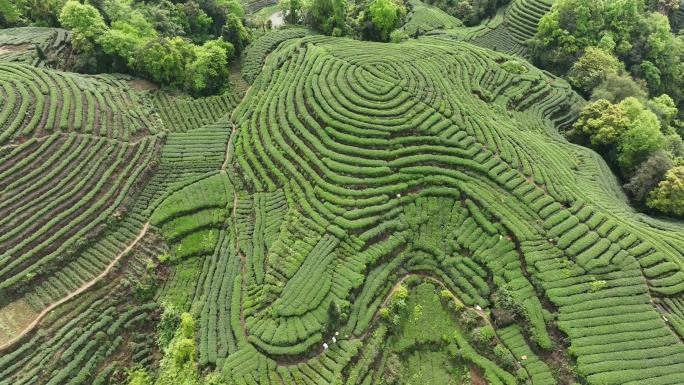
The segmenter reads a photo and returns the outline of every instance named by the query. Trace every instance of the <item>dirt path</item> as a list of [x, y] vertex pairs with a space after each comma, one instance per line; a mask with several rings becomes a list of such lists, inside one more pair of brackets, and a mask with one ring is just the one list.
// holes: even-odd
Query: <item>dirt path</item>
[[233, 140], [236, 130], [236, 126], [233, 118], [235, 113], [239, 107], [244, 101], [250, 91], [252, 86], [251, 85], [244, 91], [243, 99], [233, 111], [230, 118], [232, 126], [231, 132], [228, 141], [223, 163], [220, 169], [221, 171], [226, 173], [233, 189], [233, 206], [232, 210], [233, 226], [235, 233], [235, 244], [236, 252], [241, 261], [241, 296], [239, 309], [241, 326], [245, 338], [247, 338], [248, 334], [246, 330], [246, 322], [243, 303], [244, 303], [245, 282], [246, 270], [246, 260], [244, 254], [241, 252], [239, 244], [239, 237], [236, 214], [238, 199], [237, 190], [233, 182], [228, 174], [227, 168], [230, 157]]
[[[220, 170], [226, 170], [227, 164], [230, 158], [232, 141], [236, 130], [236, 127], [233, 118], [234, 113], [242, 102], [233, 110], [230, 118], [232, 126], [231, 132], [228, 141], [223, 163]], [[243, 101], [247, 96], [251, 88], [251, 84], [246, 90], [243, 96]]]
[[232, 128], [227, 145], [226, 150], [224, 157], [224, 161], [220, 169], [220, 170], [225, 171], [231, 154], [231, 149], [233, 137], [236, 129], [235, 124], [232, 120], [232, 116], [231, 115], [231, 120]]
[[[245, 258], [240, 249], [239, 244], [238, 228], [237, 224], [236, 213], [238, 198], [237, 191], [232, 181], [229, 176], [229, 180], [233, 189], [233, 206], [232, 210], [233, 226], [235, 233], [235, 246], [237, 254], [241, 261], [241, 291], [240, 310], [239, 308], [241, 325], [245, 337], [247, 337], [245, 315], [244, 317], [243, 298], [245, 286], [246, 262]], [[228, 175], [228, 173], [226, 169], [230, 158], [233, 138], [236, 131], [236, 126], [233, 120], [233, 116], [239, 105], [233, 111], [230, 118], [232, 127], [227, 145], [223, 163], [220, 170]], [[245, 92], [243, 97], [243, 101], [251, 88], [251, 84]]]
[[144, 236], [148, 230], [149, 226], [149, 222], [146, 222], [141, 231], [135, 239], [120, 253], [113, 259], [103, 272], [86, 283], [76, 290], [52, 304], [45, 309], [28, 325], [14, 338], [0, 346], [0, 352], [21, 338], [35, 327], [42, 319], [44, 317], [58, 306], [68, 301], [92, 287], [98, 280], [106, 276], [119, 260], [137, 244]]
[[245, 319], [243, 302], [244, 298], [245, 285], [246, 265], [246, 260], [240, 249], [239, 244], [239, 238], [237, 222], [236, 217], [236, 212], [237, 204], [238, 200], [237, 193], [234, 188], [233, 209], [232, 213], [233, 219], [233, 223], [236, 236], [235, 239], [235, 243], [236, 251], [241, 261], [241, 294], [240, 305], [239, 309], [241, 325], [245, 339], [248, 335], [246, 329], [246, 323]]

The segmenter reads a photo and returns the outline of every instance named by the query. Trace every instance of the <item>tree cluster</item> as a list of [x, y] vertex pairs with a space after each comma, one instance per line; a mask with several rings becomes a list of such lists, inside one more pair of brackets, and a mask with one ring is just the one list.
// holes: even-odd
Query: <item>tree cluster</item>
[[[156, 377], [148, 373], [144, 367], [136, 366], [126, 371], [127, 385], [225, 385], [229, 383], [222, 374], [215, 372], [210, 374], [203, 378], [195, 363], [196, 346], [195, 341], [195, 321], [191, 313], [181, 313], [177, 310], [167, 306], [164, 311], [162, 318], [158, 327], [158, 333], [163, 332], [163, 339], [169, 339], [163, 347], [164, 356], [159, 363], [159, 369]], [[173, 325], [165, 323], [161, 324], [167, 319], [175, 319]], [[171, 316], [167, 316], [167, 312], [171, 312]], [[158, 339], [162, 339], [162, 335], [158, 335]]]
[[313, 0], [302, 7], [302, 15], [304, 23], [312, 28], [320, 31], [328, 35], [333, 35], [340, 36], [344, 34], [348, 31], [346, 20], [347, 8], [347, 0]]
[[650, 96], [668, 94], [679, 105], [684, 102], [682, 87], [684, 83], [684, 66], [681, 61], [684, 54], [684, 42], [681, 37], [673, 34], [667, 17], [659, 12], [651, 12], [643, 0], [559, 0], [545, 16], [540, 20], [537, 33], [530, 43], [533, 57], [537, 64], [559, 75], [568, 75], [572, 83], [587, 95], [603, 81], [603, 73], [617, 71], [620, 75], [633, 77], [637, 83], [645, 86]]
[[182, 1], [154, 0], [145, 2], [133, 0], [21, 0], [14, 2], [0, 1], [0, 23], [10, 26], [27, 25], [61, 27], [72, 31], [72, 45], [79, 53], [76, 64], [76, 70], [87, 73], [114, 72], [126, 72], [141, 76], [156, 82], [165, 88], [183, 90], [194, 96], [210, 95], [224, 92], [228, 85], [228, 62], [250, 42], [251, 34], [242, 24], [244, 13], [241, 5], [235, 0], [190, 0]]
[[383, 41], [388, 41], [393, 30], [400, 27], [403, 20], [406, 14], [406, 10], [402, 2], [389, 0], [373, 0], [366, 4], [366, 8], [363, 12], [363, 17], [359, 17], [359, 23], [362, 27], [362, 35], [366, 40]]
[[[679, 198], [675, 191], [678, 187], [677, 181], [684, 182], [675, 165], [684, 165], [681, 137], [675, 132], [672, 123], [677, 111], [673, 100], [665, 94], [646, 101], [630, 96], [616, 103], [603, 99], [599, 99], [589, 104], [583, 109], [570, 134], [576, 139], [589, 145], [607, 157], [617, 168], [625, 180], [630, 180], [623, 186], [638, 205], [643, 205], [669, 214], [682, 215], [684, 211], [676, 209], [684, 204], [684, 197]], [[677, 203], [673, 201], [679, 199]]]
[[279, 3], [287, 22], [293, 24], [302, 24], [328, 35], [337, 36], [350, 36], [366, 40], [377, 41], [389, 41], [392, 31], [400, 27], [407, 12], [402, 0], [374, 0], [362, 1], [352, 8], [347, 0], [280, 0]]
[[389, 330], [393, 332], [398, 328], [401, 322], [402, 318], [406, 316], [407, 310], [406, 300], [409, 294], [408, 290], [405, 286], [400, 284], [394, 290], [387, 301], [384, 307], [381, 308], [378, 313], [381, 320], [387, 324]]
[[0, 28], [5, 28], [24, 25], [30, 25], [42, 27], [59, 27], [58, 19], [59, 11], [67, 0], [0, 0]]
[[[677, 199], [676, 191], [679, 174], [671, 171], [684, 164], [681, 139], [684, 129], [679, 119], [684, 103], [684, 63], [684, 39], [672, 33], [667, 15], [678, 8], [678, 2], [631, 0], [559, 0], [540, 21], [537, 33], [530, 43], [532, 55], [537, 65], [564, 76], [576, 90], [593, 101], [584, 108], [569, 134], [570, 138], [592, 147], [604, 156], [616, 169], [626, 183], [623, 187], [637, 205], [676, 215], [683, 215], [673, 208], [671, 201]], [[683, 198], [677, 204], [684, 204]]]

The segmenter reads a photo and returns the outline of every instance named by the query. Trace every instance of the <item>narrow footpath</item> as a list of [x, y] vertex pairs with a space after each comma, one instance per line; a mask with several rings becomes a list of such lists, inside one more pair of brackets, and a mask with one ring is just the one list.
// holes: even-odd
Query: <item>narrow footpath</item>
[[0, 352], [20, 339], [38, 325], [39, 322], [48, 314], [58, 306], [70, 300], [89, 289], [100, 279], [106, 276], [121, 258], [127, 253], [144, 237], [148, 230], [149, 226], [149, 222], [146, 222], [141, 231], [135, 239], [120, 253], [112, 260], [102, 273], [86, 282], [80, 287], [52, 304], [46, 308], [29, 324], [16, 336], [4, 344], [0, 346]]

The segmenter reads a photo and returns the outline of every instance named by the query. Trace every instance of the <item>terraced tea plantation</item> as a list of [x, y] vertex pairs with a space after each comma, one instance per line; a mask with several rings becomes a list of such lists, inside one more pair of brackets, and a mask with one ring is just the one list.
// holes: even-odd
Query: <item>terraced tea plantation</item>
[[[309, 384], [682, 384], [684, 367], [684, 224], [638, 215], [628, 204], [607, 164], [593, 151], [568, 143], [557, 131], [571, 124], [584, 101], [561, 79], [551, 77], [517, 57], [487, 48], [477, 40], [505, 27], [503, 11], [477, 32], [445, 14], [428, 20], [415, 15], [405, 29], [440, 25], [446, 30], [398, 44], [375, 43], [320, 36], [301, 28], [269, 33], [247, 51], [242, 73], [252, 86], [245, 92], [192, 100], [157, 92], [134, 92], [127, 77], [75, 75], [20, 63], [0, 63], [0, 380], [0, 384], [119, 384], [134, 372], [148, 375], [144, 383]], [[168, 380], [186, 369], [195, 375]], [[507, 15], [528, 3], [513, 3]]]
[[[0, 118], [3, 128], [0, 139], [4, 143], [0, 165], [2, 176], [1, 226], [2, 280], [0, 287], [3, 291], [16, 290], [43, 272], [56, 269], [55, 262], [65, 260], [78, 246], [86, 243], [109, 218], [116, 215], [126, 197], [135, 187], [135, 183], [149, 168], [161, 144], [160, 126], [148, 120], [149, 109], [117, 79], [106, 77], [87, 78], [15, 64], [5, 64], [0, 67], [3, 103]], [[78, 273], [63, 272], [77, 281]]]

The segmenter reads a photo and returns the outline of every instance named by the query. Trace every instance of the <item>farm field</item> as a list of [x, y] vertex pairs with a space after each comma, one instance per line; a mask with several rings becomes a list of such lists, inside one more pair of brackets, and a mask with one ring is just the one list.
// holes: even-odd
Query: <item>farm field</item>
[[[29, 27], [0, 30], [0, 384], [299, 384], [682, 384], [684, 376], [684, 222], [645, 216], [632, 208], [607, 163], [594, 151], [568, 142], [560, 132], [570, 127], [586, 101], [564, 80], [529, 64], [525, 41], [534, 36], [538, 21], [553, 5], [545, 0], [514, 0], [478, 26], [469, 27], [436, 7], [410, 0], [411, 7], [401, 31], [414, 38], [395, 44], [324, 36], [307, 27], [288, 27], [267, 33], [246, 48], [234, 76], [242, 83], [221, 95], [196, 98], [143, 87], [133, 76], [114, 74], [86, 75], [64, 71], [59, 58], [70, 54], [70, 33], [60, 29]], [[256, 11], [274, 2], [250, 2]]]

